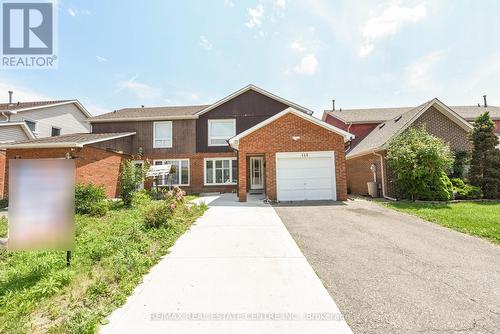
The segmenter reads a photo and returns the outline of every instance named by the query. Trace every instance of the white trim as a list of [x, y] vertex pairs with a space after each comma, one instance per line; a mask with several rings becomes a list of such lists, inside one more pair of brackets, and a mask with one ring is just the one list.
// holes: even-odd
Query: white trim
[[[228, 146], [227, 140], [228, 140], [236, 134], [236, 119], [234, 118], [229, 118], [225, 119], [208, 119], [207, 125], [208, 129], [207, 134], [208, 132], [207, 142], [207, 146]], [[217, 123], [215, 122], [228, 123], [232, 123], [233, 125], [234, 130], [234, 134], [228, 138], [224, 137], [212, 137], [211, 134], [211, 123]], [[211, 144], [211, 139], [221, 139], [227, 141], [223, 144]]]
[[275, 115], [261, 122], [237, 135], [229, 140], [230, 146], [236, 149], [238, 149], [240, 139], [261, 128], [273, 122], [286, 114], [291, 113], [313, 123], [330, 131], [338, 134], [344, 137], [344, 141], [346, 142], [355, 138], [354, 135], [336, 127], [325, 122], [310, 115], [309, 115], [290, 107]]
[[253, 90], [259, 93], [282, 103], [294, 108], [302, 111], [308, 114], [312, 114], [313, 111], [280, 97], [269, 92], [252, 84], [250, 84], [235, 92], [207, 107], [197, 112], [196, 115], [201, 115], [215, 108], [236, 97], [250, 90]]
[[[173, 146], [173, 122], [171, 121], [159, 121], [157, 122], [153, 122], [153, 148], [172, 148]], [[169, 138], [157, 139], [160, 140], [168, 140], [170, 141], [170, 145], [166, 146], [157, 146], [156, 143], [156, 124], [169, 124], [170, 126], [170, 136]]]
[[[207, 183], [206, 165], [207, 161], [225, 160], [234, 161], [238, 161], [238, 170], [241, 168], [239, 164], [241, 164], [240, 163], [236, 157], [215, 157], [211, 158], [204, 158], [203, 169], [203, 176], [204, 186], [223, 186], [228, 185], [230, 186], [239, 184], [237, 182], [223, 183]], [[229, 179], [232, 180], [233, 178], [232, 171], [233, 167], [233, 163], [231, 161], [229, 169]], [[215, 163], [214, 161], [213, 168], [213, 180], [215, 180]], [[238, 175], [235, 176], [238, 178]]]
[[[73, 147], [80, 148], [86, 145], [120, 138], [129, 136], [137, 134], [134, 132], [128, 132], [130, 133], [125, 133], [117, 135], [110, 137], [96, 139], [78, 143], [76, 142], [52, 142], [54, 143], [37, 142], [36, 139], [32, 142], [22, 143], [16, 144], [14, 143], [10, 145], [0, 146], [0, 148], [7, 149], [15, 149], [38, 148], [66, 148]], [[53, 138], [51, 137], [47, 137], [43, 139], [49, 138]]]
[[158, 116], [136, 117], [129, 117], [117, 118], [89, 119], [88, 122], [91, 123], [101, 123], [116, 122], [139, 121], [160, 121], [177, 120], [192, 119], [196, 119], [200, 118], [196, 115], [182, 115], [180, 116]]
[[35, 135], [33, 133], [31, 130], [24, 121], [18, 121], [16, 122], [0, 122], [0, 126], [12, 126], [19, 125], [30, 139], [36, 139]]
[[275, 166], [276, 173], [275, 177], [276, 185], [276, 198], [278, 202], [281, 199], [278, 197], [279, 191], [279, 159], [296, 158], [328, 158], [332, 157], [332, 166], [333, 170], [332, 177], [332, 200], [337, 202], [337, 191], [336, 174], [337, 170], [336, 169], [335, 157], [336, 151], [304, 151], [302, 152], [277, 152], [275, 155]]
[[[162, 161], [162, 165], [167, 161], [176, 161], [178, 162], [183, 161], [187, 161], [188, 163], [188, 183], [186, 184], [181, 184], [183, 183], [177, 184], [172, 184], [172, 186], [187, 187], [191, 186], [190, 185], [190, 176], [191, 168], [190, 159], [188, 158], [167, 158], [163, 159], [154, 159], [152, 165], [155, 165], [155, 162], [160, 161]], [[178, 180], [182, 182], [181, 168], [178, 166], [182, 167], [182, 165], [178, 163], [176, 167], [178, 173]], [[164, 184], [162, 185], [158, 184], [160, 185], [157, 186], [162, 187], [169, 186]]]
[[[260, 155], [258, 156], [250, 156], [249, 159], [250, 168], [249, 169], [249, 174], [250, 178], [249, 187], [250, 190], [263, 190], [264, 188], [265, 182], [264, 175], [265, 177], [264, 162], [264, 156]], [[253, 177], [253, 172], [255, 171], [253, 163], [253, 160], [257, 160], [260, 161], [260, 168], [261, 180], [262, 184], [257, 186], [258, 187], [251, 187], [256, 185], [252, 183]]]

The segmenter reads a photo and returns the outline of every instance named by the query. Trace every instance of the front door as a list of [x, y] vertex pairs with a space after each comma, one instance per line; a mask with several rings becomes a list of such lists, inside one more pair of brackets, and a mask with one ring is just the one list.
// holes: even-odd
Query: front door
[[263, 157], [261, 156], [259, 157], [250, 157], [250, 189], [253, 190], [259, 190], [264, 189], [264, 184], [263, 161]]

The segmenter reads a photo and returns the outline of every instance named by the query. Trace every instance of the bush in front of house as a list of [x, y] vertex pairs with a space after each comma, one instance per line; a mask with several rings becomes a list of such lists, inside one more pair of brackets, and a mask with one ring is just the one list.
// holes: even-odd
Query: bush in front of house
[[8, 207], [8, 197], [3, 197], [5, 198], [1, 198], [0, 201], [0, 209], [4, 209], [4, 208]]
[[153, 201], [146, 205], [143, 210], [144, 222], [146, 227], [150, 228], [154, 228], [165, 227], [169, 226], [169, 221], [172, 216], [173, 211], [168, 204], [164, 201]]
[[146, 189], [142, 189], [140, 190], [132, 193], [131, 204], [132, 207], [134, 207], [138, 208], [148, 204], [152, 201], [152, 197], [151, 193], [147, 190]]
[[452, 199], [453, 193], [453, 187], [446, 173], [451, 170], [454, 160], [453, 155], [448, 145], [439, 138], [432, 135], [427, 132], [424, 127], [415, 128], [411, 127], [390, 141], [387, 153], [387, 158], [389, 165], [393, 172], [399, 196], [404, 199], [417, 200], [440, 200], [444, 201]]
[[138, 190], [140, 185], [144, 182], [147, 172], [149, 168], [148, 162], [141, 166], [137, 166], [132, 160], [128, 159], [123, 161], [122, 162], [120, 168], [120, 176], [119, 180], [120, 190], [120, 197], [126, 207], [130, 207], [132, 203], [132, 194]]
[[109, 208], [107, 200], [104, 186], [99, 186], [91, 184], [77, 184], [75, 188], [75, 212], [79, 214], [89, 215], [94, 216], [102, 216], [106, 214]]
[[471, 199], [478, 199], [482, 198], [483, 195], [481, 189], [479, 187], [467, 184], [461, 179], [459, 178], [452, 178], [451, 181], [453, 185], [454, 195], [455, 193], [455, 199], [460, 199], [464, 200]]
[[487, 111], [476, 119], [474, 123], [474, 127], [470, 135], [470, 137], [473, 147], [471, 158], [471, 164], [469, 173], [469, 177], [471, 184], [481, 188], [485, 198], [496, 199], [500, 199], [500, 149], [496, 148], [499, 143], [498, 137], [495, 133], [495, 127], [493, 122], [490, 117]]

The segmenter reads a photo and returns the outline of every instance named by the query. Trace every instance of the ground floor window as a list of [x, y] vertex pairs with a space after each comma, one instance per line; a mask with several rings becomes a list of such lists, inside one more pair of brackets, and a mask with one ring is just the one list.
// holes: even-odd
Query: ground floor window
[[158, 182], [158, 186], [165, 186], [169, 185], [188, 186], [190, 182], [189, 178], [190, 172], [189, 159], [171, 159], [167, 160], [154, 160], [154, 165], [171, 165], [175, 168], [175, 172], [170, 175], [171, 181], [169, 182], [167, 176], [159, 177]]
[[213, 159], [205, 159], [204, 167], [205, 185], [233, 185], [237, 184], [238, 172], [238, 162], [236, 158], [215, 158]]

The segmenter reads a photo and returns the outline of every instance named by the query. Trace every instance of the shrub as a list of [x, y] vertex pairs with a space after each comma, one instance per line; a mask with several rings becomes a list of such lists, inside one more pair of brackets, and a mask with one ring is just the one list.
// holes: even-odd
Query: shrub
[[76, 213], [81, 214], [100, 216], [105, 215], [108, 210], [108, 204], [106, 198], [105, 188], [102, 186], [98, 186], [91, 184], [77, 184], [75, 188], [75, 209]]
[[0, 209], [2, 209], [8, 207], [8, 197], [3, 197], [5, 198], [0, 199]]
[[452, 169], [451, 177], [460, 179], [464, 178], [465, 174], [466, 166], [468, 166], [470, 162], [469, 155], [467, 151], [459, 151], [455, 152], [454, 157], [455, 157]]
[[483, 195], [481, 190], [479, 187], [470, 185], [469, 184], [465, 184], [464, 181], [458, 178], [454, 178], [450, 180], [453, 184], [454, 192], [456, 200], [457, 199], [478, 199], [482, 198]]
[[143, 189], [140, 190], [135, 192], [132, 195], [131, 203], [132, 207], [139, 207], [143, 206], [147, 204], [152, 201], [151, 195], [147, 190]]
[[132, 200], [132, 194], [139, 189], [140, 184], [144, 182], [147, 172], [149, 168], [149, 164], [145, 163], [142, 167], [138, 166], [131, 160], [127, 159], [122, 162], [120, 169], [120, 197], [126, 207], [130, 207]]
[[452, 186], [450, 180], [445, 173], [451, 169], [453, 162], [453, 156], [449, 147], [440, 139], [428, 133], [423, 126], [419, 128], [410, 128], [390, 141], [387, 153], [387, 158], [389, 165], [394, 173], [396, 186], [401, 197], [407, 199], [415, 200], [419, 199], [432, 200], [448, 200], [452, 198]]
[[170, 210], [175, 210], [176, 207], [184, 203], [186, 193], [178, 187], [176, 186], [171, 190], [165, 193], [165, 201], [167, 205], [172, 209]]
[[144, 220], [145, 226], [151, 228], [166, 227], [169, 225], [169, 221], [172, 215], [173, 211], [166, 202], [162, 201], [153, 201], [146, 206], [143, 210]]

